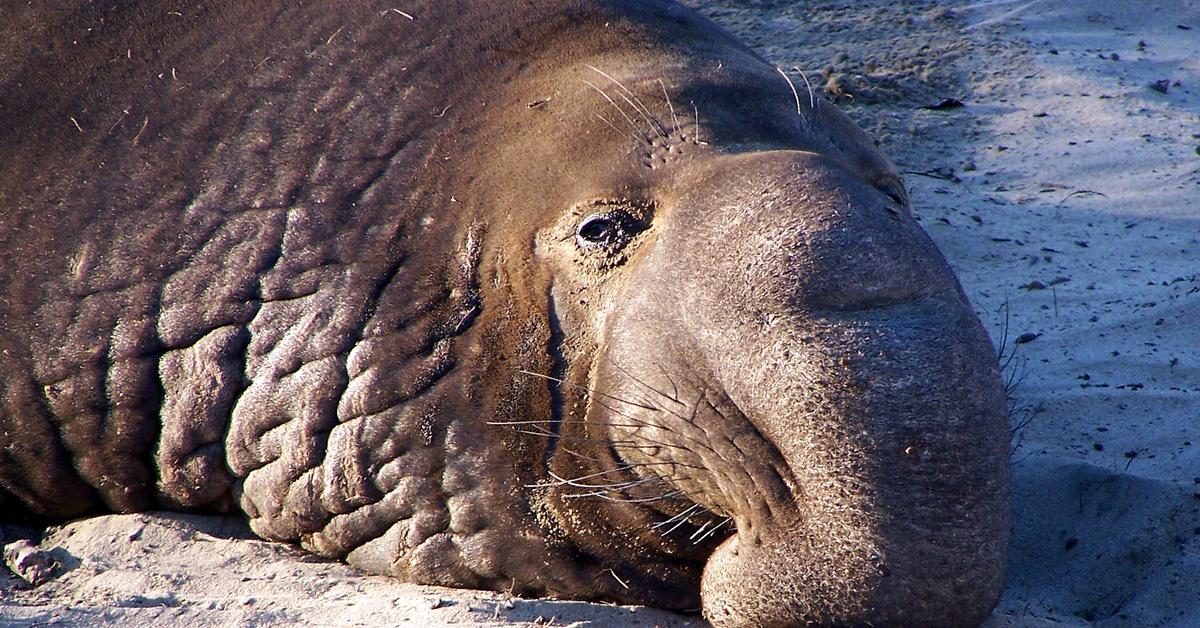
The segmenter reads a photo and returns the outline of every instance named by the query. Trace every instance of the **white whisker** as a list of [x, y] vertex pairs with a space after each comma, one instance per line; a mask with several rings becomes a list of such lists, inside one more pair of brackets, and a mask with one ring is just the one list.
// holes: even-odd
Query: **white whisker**
[[797, 66], [793, 66], [793, 70], [799, 73], [804, 81], [808, 94], [810, 102], [810, 108], [815, 114], [817, 104], [812, 87], [805, 73]]
[[584, 65], [607, 79], [620, 90], [619, 95], [643, 117], [652, 128], [656, 128], [661, 135], [666, 135], [666, 131], [654, 118], [653, 114], [635, 94], [619, 81], [607, 73], [589, 64]]
[[635, 131], [644, 140], [649, 143], [650, 139], [611, 97], [603, 90], [594, 84], [586, 80], [581, 81], [586, 84], [598, 93], [610, 103], [622, 115]]
[[657, 80], [661, 87], [673, 121], [674, 129], [674, 133], [678, 135], [682, 135], [682, 132], [679, 121], [672, 104], [664, 82], [660, 79]]

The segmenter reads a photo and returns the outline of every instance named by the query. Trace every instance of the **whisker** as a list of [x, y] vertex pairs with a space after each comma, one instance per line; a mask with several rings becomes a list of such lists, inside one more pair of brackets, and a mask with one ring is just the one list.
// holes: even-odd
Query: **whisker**
[[[787, 75], [782, 68], [776, 67], [777, 72], [783, 77], [788, 84], [793, 94], [795, 101], [798, 116], [806, 127], [808, 122], [804, 115], [800, 99], [794, 84], [791, 79]], [[805, 77], [806, 85], [808, 80]], [[810, 89], [810, 98], [811, 96], [811, 86]]]
[[[565, 484], [573, 486], [576, 485], [569, 482], [565, 482], [555, 474], [551, 473], [550, 476], [554, 478], [554, 482], [536, 482], [532, 484], [523, 485], [525, 489], [552, 489], [556, 486], [561, 486]], [[600, 476], [605, 473], [594, 473], [593, 476]], [[584, 478], [588, 478], [592, 476], [583, 476], [580, 478], [576, 478], [576, 480]], [[571, 480], [571, 482], [575, 482], [575, 480]]]
[[570, 484], [573, 486], [580, 488], [604, 489], [613, 492], [645, 485], [650, 484], [665, 484], [666, 482], [660, 478], [641, 478], [643, 479], [605, 484]]
[[810, 110], [815, 113], [817, 110], [817, 103], [811, 84], [807, 78], [806, 74], [797, 66], [793, 66], [793, 70], [799, 73], [804, 81], [808, 92], [810, 103]]
[[[664, 411], [673, 416], [693, 425], [699, 409], [699, 398], [689, 418], [666, 408], [660, 408], [650, 405], [641, 405], [596, 389], [594, 392], [596, 404], [632, 422], [634, 425], [616, 424], [608, 424], [617, 426], [633, 428], [644, 427], [662, 429], [675, 433], [695, 443], [702, 443], [699, 439], [671, 428], [667, 425], [652, 423], [640, 419], [603, 402], [600, 398], [605, 398], [653, 412]], [[559, 378], [529, 371], [518, 369], [519, 373], [552, 381], [588, 392], [586, 388], [566, 382]], [[584, 440], [588, 442], [601, 442], [596, 439], [581, 439], [577, 437], [564, 437], [547, 431], [542, 433], [522, 432], [528, 434], [553, 437], [563, 439]], [[669, 449], [683, 449], [682, 447], [654, 440], [644, 435], [639, 435], [640, 438], [657, 446]], [[631, 445], [632, 441], [604, 441], [611, 444], [634, 448], [649, 449], [648, 445]], [[685, 403], [679, 402], [683, 407], [687, 407]]]
[[671, 385], [672, 389], [672, 395], [668, 397], [670, 399], [681, 405], [686, 405], [679, 401], [678, 388], [675, 381], [670, 376], [666, 369], [657, 361], [653, 361], [653, 363], [663, 375]]
[[672, 523], [683, 517], [687, 516], [688, 514], [697, 509], [703, 508], [697, 504], [693, 504], [693, 505], [670, 518], [652, 525], [652, 528], [656, 529]]
[[650, 139], [611, 97], [603, 90], [594, 84], [586, 80], [581, 81], [586, 84], [598, 93], [610, 103], [626, 120], [633, 128], [638, 135], [646, 142], [651, 143]]
[[696, 545], [697, 544], [703, 541], [707, 538], [715, 533], [721, 528], [730, 523], [733, 520], [727, 516], [725, 519], [712, 528], [706, 533], [698, 539], [695, 540]]
[[610, 501], [622, 503], [644, 503], [669, 499], [682, 495], [682, 491], [674, 491], [674, 492], [654, 497], [646, 498], [617, 498], [601, 493], [564, 494], [564, 497], [570, 498], [599, 497]]
[[[662, 430], [666, 432], [673, 433], [697, 443], [701, 442], [667, 425], [646, 422], [642, 422], [635, 418], [605, 404], [601, 401], [597, 400], [597, 404], [606, 409], [620, 416], [624, 417], [641, 424], [634, 426], [635, 429], [639, 427]], [[643, 433], [638, 433], [638, 438], [658, 446], [670, 449], [684, 449], [677, 445], [670, 444], [655, 440]], [[608, 441], [615, 444], [623, 442], [633, 442], [631, 441]]]
[[[592, 444], [604, 444], [629, 449], [683, 449], [678, 446], [655, 441], [643, 436], [639, 437], [650, 444], [637, 442], [632, 440], [620, 440], [602, 439], [574, 436], [565, 436], [544, 430], [539, 431], [521, 430], [513, 430], [517, 433], [534, 436], [547, 437], [563, 442], [585, 443]], [[603, 462], [599, 459], [587, 458], [595, 462]], [[681, 466], [689, 466], [681, 463], [675, 463]]]
[[641, 403], [622, 398], [620, 398], [610, 394], [604, 394], [603, 396], [613, 400], [645, 410], [658, 413], [661, 410], [657, 407], [649, 404], [650, 402]]
[[707, 393], [706, 389], [701, 389], [697, 399], [692, 408], [691, 416], [686, 420], [693, 425], [695, 425], [695, 420], [700, 408], [700, 403], [704, 400]]
[[[601, 399], [596, 399], [595, 403], [610, 411], [634, 422], [636, 427], [658, 427], [657, 425], [637, 418], [631, 415], [625, 413], [607, 404]], [[629, 402], [625, 402], [636, 407], [641, 407]], [[656, 412], [657, 408], [646, 408]]]
[[672, 463], [662, 462], [653, 462], [651, 463], [628, 463], [615, 468], [596, 472], [573, 478], [569, 480], [564, 480], [552, 472], [547, 473], [556, 480], [552, 482], [543, 482], [525, 485], [526, 488], [546, 488], [564, 484], [589, 488], [596, 488], [632, 486], [648, 482], [663, 482], [668, 481], [663, 477], [643, 478], [601, 485], [583, 485], [575, 484], [586, 480], [603, 476], [613, 473], [632, 470], [636, 467], [660, 466]]
[[673, 121], [674, 127], [674, 133], [682, 136], [682, 130], [671, 101], [663, 80], [660, 78], [657, 80], [661, 87]]
[[[521, 369], [516, 369], [518, 373], [540, 378], [555, 382], [561, 385], [567, 386], [577, 390], [589, 393], [594, 392], [585, 387], [567, 382], [563, 379]], [[607, 397], [614, 400], [631, 405], [638, 405], [623, 399], [597, 390], [593, 393], [599, 396]], [[650, 411], [658, 411], [658, 408], [653, 407], [637, 406]]]
[[[690, 514], [685, 517], [677, 522], [670, 528], [663, 532], [662, 531], [662, 536], [667, 536], [683, 525], [689, 522], [692, 515]], [[692, 513], [695, 514], [700, 514], [698, 513]]]
[[[521, 425], [533, 425], [552, 424], [559, 421], [549, 419], [546, 420], [510, 421], [491, 421], [484, 423], [487, 425], [506, 426]], [[605, 423], [606, 426], [615, 427], [635, 428], [644, 427], [651, 427], [655, 425], [646, 422], [640, 422], [636, 424], [612, 423]]]
[[[657, 446], [669, 449], [683, 449], [682, 447], [658, 441], [649, 437], [644, 434], [639, 434], [638, 438]], [[667, 426], [647, 423], [646, 422], [645, 427], [655, 428], [678, 434], [686, 438], [688, 436], [671, 429]], [[602, 403], [604, 402], [597, 401], [601, 406], [621, 416], [637, 421], [636, 419]], [[609, 441], [616, 445], [622, 441]], [[643, 448], [648, 448], [649, 446], [643, 445], [639, 446]], [[697, 442], [695, 439], [688, 439]], [[623, 441], [627, 442], [633, 441]]]
[[651, 132], [657, 132], [660, 137], [668, 136], [666, 130], [654, 119], [643, 112], [642, 108], [629, 99], [630, 98], [618, 91], [618, 94], [624, 101], [635, 109], [651, 127]]
[[576, 457], [576, 458], [599, 464], [605, 463], [606, 461], [574, 451], [564, 446], [560, 446], [560, 450], [564, 451], [569, 454]]
[[705, 142], [701, 138], [700, 132], [701, 122], [698, 112], [698, 107], [694, 101], [692, 102], [694, 113], [694, 123], [696, 128], [694, 140], [695, 143], [703, 145]]
[[685, 405], [677, 399], [651, 386], [614, 361], [611, 357], [606, 355], [605, 358], [608, 362], [627, 376], [631, 378], [634, 382], [651, 391], [680, 405]]
[[[662, 424], [650, 422], [619, 409], [606, 400], [631, 406], [652, 412], [666, 412], [683, 422], [694, 426], [704, 392], [692, 408], [691, 416], [686, 418], [681, 414], [668, 408], [659, 408], [649, 403], [639, 403], [597, 390], [589, 391], [584, 387], [569, 383], [560, 378], [518, 368], [519, 373], [590, 392], [595, 403], [606, 410], [627, 420], [623, 422], [605, 422], [605, 426], [632, 430], [637, 433], [635, 438], [617, 439], [608, 438], [602, 439], [556, 433], [545, 427], [566, 421], [549, 419], [513, 421], [490, 421], [488, 425], [502, 425], [524, 428], [513, 430], [518, 433], [543, 438], [555, 439], [560, 443], [579, 443], [605, 446], [613, 448], [648, 452], [648, 457], [659, 457], [659, 451], [692, 451], [683, 446], [666, 442], [648, 435], [640, 429], [647, 428], [677, 435], [685, 443], [689, 441], [703, 445], [702, 440], [691, 434], [674, 429], [669, 422]], [[610, 363], [640, 385], [687, 408], [687, 404], [677, 399], [678, 388], [661, 365], [657, 365], [671, 383], [675, 395], [669, 395], [641, 380], [610, 359]], [[639, 466], [654, 466], [668, 464], [675, 468], [682, 468], [703, 471], [703, 466], [670, 460], [651, 463], [639, 463]], [[601, 464], [608, 462], [561, 447], [570, 455]], [[576, 481], [615, 472], [620, 468], [574, 479]]]
[[567, 483], [578, 482], [600, 476], [606, 475], [610, 473], [632, 469], [629, 465], [623, 465], [613, 469], [588, 474], [567, 480], [564, 480], [560, 477], [552, 472], [548, 472], [549, 475], [557, 480], [557, 481]]
[[660, 409], [672, 416], [684, 421], [689, 420], [681, 414], [668, 408], [664, 408], [666, 407]]
[[[545, 431], [513, 430], [517, 433], [535, 436], [555, 438], [561, 442], [596, 444], [602, 444], [625, 449], [640, 450], [670, 449], [688, 451], [677, 445], [656, 441], [643, 435], [638, 437], [642, 442], [630, 440], [621, 440], [601, 439], [573, 436], [564, 436]], [[675, 461], [670, 463], [685, 468], [701, 469], [701, 467]], [[585, 456], [571, 452], [573, 454], [590, 461], [600, 463], [605, 462], [599, 459]]]
[[[614, 125], [611, 121], [597, 113], [594, 113], [595, 116], [604, 122], [619, 134], [624, 135], [626, 133], [621, 132], [618, 127]], [[636, 136], [634, 139], [636, 140]]]
[[634, 480], [604, 484], [589, 484], [578, 481], [574, 479], [565, 479], [551, 472], [549, 475], [556, 481], [553, 483], [548, 483], [532, 485], [532, 487], [550, 487], [563, 485], [570, 486], [577, 488], [594, 489], [605, 489], [614, 490], [634, 487], [649, 483], [661, 483], [665, 481], [660, 478], [645, 478]]
[[[701, 466], [684, 463], [676, 461], [657, 461], [655, 462], [627, 463], [633, 466], [657, 466], [668, 465], [682, 467], [697, 470], [705, 470]], [[608, 462], [598, 458], [580, 453], [572, 450], [566, 447], [560, 447], [561, 450], [579, 459], [594, 463], [601, 464]], [[594, 443], [599, 441], [592, 440]]]
[[516, 430], [515, 429], [516, 433], [528, 435], [539, 436], [546, 436], [554, 438], [563, 438], [553, 433], [548, 431], [540, 431], [540, 432], [525, 430]]
[[[591, 65], [584, 64], [589, 68], [606, 78], [620, 90], [624, 94], [619, 94], [630, 106], [634, 107], [651, 126], [656, 128], [661, 136], [666, 136], [667, 132], [658, 121], [654, 118], [653, 114], [636, 95], [623, 84], [607, 73]], [[632, 102], [629, 97], [633, 98]]]
[[776, 67], [777, 71], [787, 82], [794, 96], [797, 112], [798, 115], [802, 115], [801, 106], [798, 93], [794, 85], [790, 79], [782, 69], [783, 68]]

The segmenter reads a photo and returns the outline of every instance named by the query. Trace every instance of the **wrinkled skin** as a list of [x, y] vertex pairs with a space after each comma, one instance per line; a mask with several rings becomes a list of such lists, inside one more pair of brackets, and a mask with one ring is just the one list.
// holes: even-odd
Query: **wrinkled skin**
[[1007, 416], [992, 347], [942, 256], [914, 221], [897, 174], [860, 131], [826, 103], [795, 95], [782, 75], [715, 26], [671, 3], [582, 1], [515, 3], [407, 2], [402, 15], [387, 3], [355, 2], [333, 9], [319, 3], [83, 3], [76, 9], [15, 8], [0, 36], [0, 149], [0, 282], [0, 512], [44, 520], [155, 508], [246, 512], [256, 533], [414, 582], [702, 610], [717, 625], [970, 625], [986, 618], [1003, 585], [1008, 523]]

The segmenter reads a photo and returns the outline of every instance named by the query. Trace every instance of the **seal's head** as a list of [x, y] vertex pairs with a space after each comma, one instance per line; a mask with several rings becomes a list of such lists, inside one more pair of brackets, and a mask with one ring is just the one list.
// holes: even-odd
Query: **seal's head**
[[700, 590], [703, 613], [717, 625], [968, 625], [986, 618], [1003, 586], [1008, 528], [1007, 411], [993, 348], [946, 262], [910, 212], [903, 187], [893, 169], [857, 127], [749, 53], [722, 51], [720, 58], [691, 57], [647, 66], [637, 56], [592, 57], [516, 89], [528, 101], [529, 115], [494, 158], [495, 173], [519, 162], [523, 176], [488, 186], [523, 235], [489, 254], [507, 269], [492, 281], [498, 285], [517, 267], [539, 279], [521, 303], [542, 303], [552, 328], [548, 359], [527, 361], [527, 370], [551, 379], [556, 413], [538, 427], [552, 442], [530, 478], [550, 486], [537, 502], [542, 522], [629, 587], [645, 587], [641, 602], [687, 608]]

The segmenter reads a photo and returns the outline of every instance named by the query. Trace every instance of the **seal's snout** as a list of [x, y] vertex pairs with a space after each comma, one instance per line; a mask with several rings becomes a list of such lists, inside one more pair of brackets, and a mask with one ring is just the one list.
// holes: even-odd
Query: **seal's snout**
[[1007, 411], [993, 348], [941, 255], [910, 215], [842, 165], [812, 154], [781, 151], [729, 157], [705, 179], [689, 181], [688, 197], [662, 204], [658, 234], [630, 274], [612, 315], [598, 374], [608, 392], [633, 400], [659, 395], [661, 404], [628, 405], [611, 423], [624, 460], [660, 474], [700, 507], [736, 521], [739, 531], [715, 548], [703, 571], [701, 594], [705, 615], [721, 626], [848, 625], [966, 626], [980, 623], [994, 605], [1004, 582], [1008, 518]]
[[[985, 619], [1004, 583], [1008, 512], [1007, 424], [1004, 398], [986, 340], [964, 305], [945, 295], [913, 304], [879, 310], [812, 314], [802, 330], [778, 331], [753, 349], [754, 358], [737, 365], [727, 360], [714, 370], [761, 437], [777, 450], [788, 471], [794, 509], [771, 508], [771, 517], [757, 521], [753, 535], [733, 535], [708, 559], [701, 585], [705, 614], [717, 625], [746, 626], [802, 625], [971, 626]], [[846, 348], [846, 356], [830, 357], [830, 347]]]

